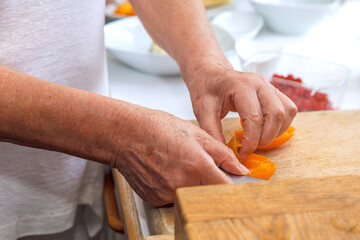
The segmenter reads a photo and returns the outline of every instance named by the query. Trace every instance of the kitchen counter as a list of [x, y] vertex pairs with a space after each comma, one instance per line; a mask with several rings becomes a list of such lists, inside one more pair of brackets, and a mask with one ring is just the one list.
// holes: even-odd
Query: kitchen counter
[[[272, 32], [265, 27], [256, 38], [248, 41], [255, 43], [264, 44], [271, 46], [279, 46], [283, 48], [285, 52], [299, 54], [307, 56], [316, 57], [345, 65], [351, 69], [352, 75], [347, 84], [347, 85], [341, 110], [354, 109], [360, 109], [360, 28], [357, 26], [360, 21], [360, 15], [357, 13], [360, 8], [360, 2], [352, 1], [347, 1], [344, 7], [334, 13], [320, 26], [313, 29], [306, 34], [301, 36], [296, 36], [280, 35]], [[158, 76], [146, 74], [129, 68], [114, 60], [111, 55], [107, 57], [111, 92], [112, 97], [137, 104], [146, 107], [166, 111], [178, 117], [189, 120], [195, 119], [192, 109], [189, 94], [181, 76]], [[231, 57], [231, 61], [236, 70], [241, 70], [241, 65], [238, 58], [235, 55]], [[120, 174], [115, 173], [114, 177], [117, 182], [117, 191], [119, 191]], [[148, 237], [150, 234], [142, 234], [140, 230], [133, 235], [138, 236]], [[237, 113], [229, 113], [228, 117], [237, 117]], [[129, 192], [127, 188], [122, 194], [123, 195], [129, 196]], [[172, 239], [172, 235], [162, 237], [164, 239]], [[275, 175], [274, 178], [278, 178], [281, 175]], [[165, 208], [163, 213], [168, 214]], [[132, 239], [141, 239], [136, 237]], [[130, 217], [134, 217], [133, 213]]]

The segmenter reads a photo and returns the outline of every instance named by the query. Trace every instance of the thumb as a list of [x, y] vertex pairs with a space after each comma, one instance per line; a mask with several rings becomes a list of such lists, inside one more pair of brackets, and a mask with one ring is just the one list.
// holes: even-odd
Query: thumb
[[220, 167], [230, 173], [238, 175], [247, 175], [249, 172], [249, 170], [239, 162], [232, 150], [225, 145], [215, 140], [211, 141], [210, 141], [204, 146], [203, 147], [208, 154], [212, 157], [216, 165]]

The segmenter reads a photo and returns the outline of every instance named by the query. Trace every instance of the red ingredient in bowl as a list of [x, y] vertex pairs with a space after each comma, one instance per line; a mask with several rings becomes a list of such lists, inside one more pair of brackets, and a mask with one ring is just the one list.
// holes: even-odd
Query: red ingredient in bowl
[[331, 102], [329, 100], [327, 94], [322, 92], [313, 90], [302, 86], [302, 78], [296, 78], [292, 75], [284, 76], [278, 74], [274, 74], [270, 82], [273, 86], [277, 88], [294, 102], [298, 108], [299, 112], [319, 110], [332, 110], [334, 109]]

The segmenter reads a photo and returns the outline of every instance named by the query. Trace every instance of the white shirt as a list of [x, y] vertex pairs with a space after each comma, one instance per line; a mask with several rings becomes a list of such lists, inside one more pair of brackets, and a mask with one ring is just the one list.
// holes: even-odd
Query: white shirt
[[[79, 1], [67, 0], [56, 1], [52, 0], [0, 0], [0, 64], [45, 80], [105, 95], [109, 94], [103, 43], [103, 31], [105, 2], [98, 0]], [[0, 239], [16, 239], [22, 236], [53, 233], [63, 231], [72, 226], [78, 204], [86, 204], [92, 207], [85, 211], [86, 226], [89, 236], [94, 235], [100, 229], [103, 215], [102, 206], [103, 168], [98, 164], [59, 153], [19, 146], [7, 143], [0, 143]]]

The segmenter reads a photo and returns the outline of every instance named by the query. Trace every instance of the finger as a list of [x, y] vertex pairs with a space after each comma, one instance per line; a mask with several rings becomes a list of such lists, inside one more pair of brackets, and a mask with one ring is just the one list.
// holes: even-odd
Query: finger
[[195, 154], [192, 156], [194, 156], [196, 160], [196, 164], [192, 166], [192, 177], [197, 179], [193, 179], [197, 183], [201, 185], [216, 184], [227, 184], [232, 183], [232, 182], [229, 177], [224, 174], [224, 172], [219, 169], [215, 163], [213, 159], [199, 143], [199, 145]]
[[249, 171], [246, 167], [242, 165], [236, 157], [234, 153], [230, 148], [223, 144], [222, 144], [215, 140], [213, 140], [209, 142], [211, 143], [204, 146], [203, 146], [205, 150], [212, 158], [216, 165], [229, 172], [233, 174], [240, 175], [246, 175], [250, 172]]
[[268, 83], [264, 83], [261, 87], [258, 92], [258, 97], [262, 110], [263, 115], [264, 117], [264, 121], [262, 133], [259, 144], [261, 146], [267, 145], [271, 143], [271, 141], [277, 137], [285, 119], [285, 111], [284, 106], [282, 102], [279, 98], [276, 93], [278, 90]]
[[227, 176], [226, 175], [223, 171], [219, 169], [213, 161], [211, 157], [208, 154], [208, 160], [206, 161], [210, 161], [213, 163], [206, 165], [202, 166], [205, 168], [201, 171], [201, 179], [200, 181], [201, 185], [221, 184], [230, 184], [232, 183], [231, 179]]
[[285, 111], [285, 118], [284, 120], [277, 136], [278, 137], [286, 131], [290, 126], [292, 122], [298, 111], [298, 110], [294, 102], [289, 98], [281, 92], [278, 89], [275, 93], [278, 97], [282, 103], [284, 107]]
[[243, 138], [241, 142], [242, 144], [241, 151], [240, 149], [241, 160], [245, 159], [248, 155], [256, 149], [260, 140], [262, 132], [263, 124], [263, 116], [259, 101], [255, 90], [251, 88], [246, 89], [242, 89], [235, 92], [241, 92], [246, 91], [245, 94], [240, 94], [242, 95], [235, 94], [233, 98], [234, 103], [237, 111], [240, 115], [241, 119], [243, 120], [244, 126]]
[[213, 137], [219, 141], [225, 143], [225, 139], [222, 132], [222, 127], [221, 123], [220, 112], [221, 112], [219, 106], [217, 106], [216, 102], [210, 101], [205, 105], [201, 106], [200, 111], [201, 112], [195, 113], [195, 114], [200, 125], [200, 127]]

